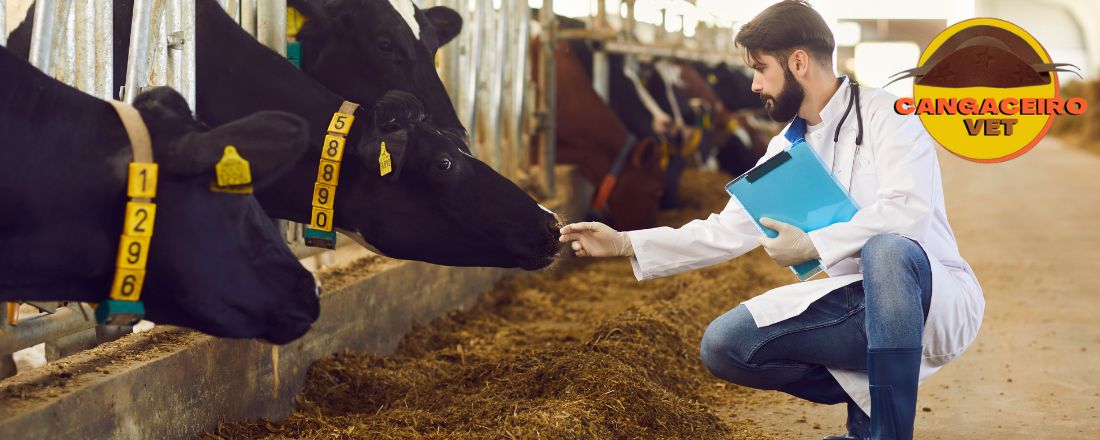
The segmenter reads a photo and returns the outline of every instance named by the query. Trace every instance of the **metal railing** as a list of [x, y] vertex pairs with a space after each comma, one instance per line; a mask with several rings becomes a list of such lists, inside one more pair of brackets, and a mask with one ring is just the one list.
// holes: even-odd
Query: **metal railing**
[[[530, 130], [539, 130], [539, 124], [533, 124], [530, 117], [538, 114], [531, 108], [534, 103], [535, 89], [531, 82], [531, 66], [529, 49], [531, 10], [526, 1], [504, 1], [495, 6], [493, 0], [429, 0], [425, 6], [447, 6], [457, 11], [464, 20], [463, 32], [451, 42], [440, 49], [437, 60], [440, 74], [461, 120], [469, 133], [471, 151], [479, 158], [507, 177], [521, 183], [527, 179], [530, 163], [527, 147]], [[552, 167], [546, 167], [540, 174], [553, 176]]]
[[[469, 129], [472, 152], [501, 173], [517, 181], [525, 180], [530, 169], [528, 141], [532, 136], [539, 138], [541, 186], [548, 197], [554, 192], [556, 82], [553, 52], [559, 35], [554, 14], [538, 14], [541, 43], [539, 60], [530, 59], [531, 10], [525, 1], [494, 4], [494, 0], [427, 0], [423, 6], [447, 6], [459, 12], [466, 24], [462, 33], [441, 49], [437, 61], [440, 74], [464, 125]], [[109, 100], [120, 96], [129, 102], [145, 87], [168, 84], [180, 91], [194, 109], [195, 97], [195, 22], [193, 0], [135, 0], [128, 57], [129, 61], [123, 90], [113, 90], [112, 0], [37, 0], [30, 57], [33, 64], [49, 74], [95, 96]], [[39, 311], [16, 322], [14, 327], [0, 321], [0, 378], [12, 352], [46, 342], [48, 358], [61, 356], [126, 333], [95, 326], [86, 304], [33, 303]], [[596, 26], [580, 32], [571, 31], [562, 37], [601, 39], [604, 43], [595, 53], [593, 87], [606, 94], [606, 52], [714, 61], [717, 44], [663, 46], [641, 45], [623, 36], [637, 25], [627, 18], [619, 35]], [[287, 42], [285, 0], [218, 0], [228, 13], [249, 33], [276, 52], [285, 55]], [[299, 258], [315, 258], [314, 267], [335, 264], [334, 252], [303, 246], [300, 223], [281, 222], [286, 241]], [[729, 35], [714, 32], [700, 36], [713, 43], [728, 40]], [[0, 30], [4, 28], [5, 0], [0, 0]], [[553, 11], [553, 0], [544, 0], [543, 11]], [[535, 86], [530, 76], [536, 69], [542, 80]], [[340, 236], [338, 246], [350, 245], [352, 241]], [[605, 23], [602, 11], [595, 23]]]
[[[121, 92], [113, 91], [113, 5], [111, 0], [37, 0], [35, 8], [29, 57], [31, 63], [46, 73], [91, 95], [104, 99], [115, 99], [120, 96], [128, 103], [144, 88], [159, 85], [170, 85], [179, 91], [193, 107], [195, 101], [194, 74], [194, 2], [190, 0], [136, 0], [131, 32], [131, 40], [125, 86]], [[7, 304], [7, 317], [0, 322], [0, 378], [16, 373], [11, 353], [45, 343], [47, 360], [51, 361], [130, 333], [131, 327], [96, 326], [89, 305], [80, 303], [34, 302], [21, 305]], [[6, 11], [6, 1], [0, 0], [0, 11]]]

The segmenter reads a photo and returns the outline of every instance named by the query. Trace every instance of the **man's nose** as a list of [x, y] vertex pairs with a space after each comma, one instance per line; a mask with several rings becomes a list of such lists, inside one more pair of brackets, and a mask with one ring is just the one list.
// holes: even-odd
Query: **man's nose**
[[759, 79], [759, 74], [754, 72], [752, 81], [751, 86], [751, 91], [758, 94], [762, 92], [762, 85]]

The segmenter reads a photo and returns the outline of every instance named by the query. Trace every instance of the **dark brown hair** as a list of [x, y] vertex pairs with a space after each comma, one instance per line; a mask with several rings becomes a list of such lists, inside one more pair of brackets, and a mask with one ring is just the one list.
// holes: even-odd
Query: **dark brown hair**
[[746, 58], [751, 59], [761, 54], [767, 54], [776, 57], [785, 68], [787, 59], [793, 50], [802, 49], [823, 63], [831, 64], [835, 44], [833, 35], [823, 18], [805, 0], [784, 0], [767, 8], [742, 27], [735, 37], [735, 45], [744, 49]]

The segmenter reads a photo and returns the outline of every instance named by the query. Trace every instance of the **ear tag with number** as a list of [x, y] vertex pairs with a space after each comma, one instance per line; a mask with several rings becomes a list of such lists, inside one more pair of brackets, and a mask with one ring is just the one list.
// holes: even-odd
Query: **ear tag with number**
[[251, 185], [252, 181], [249, 162], [239, 155], [234, 146], [230, 145], [225, 147], [223, 155], [215, 167], [216, 173], [215, 185], [211, 187], [211, 191], [239, 194], [252, 194], [252, 189]]
[[384, 176], [388, 174], [392, 171], [391, 155], [386, 149], [386, 144], [383, 140], [380, 145], [381, 150], [380, 153], [379, 158], [380, 176]]

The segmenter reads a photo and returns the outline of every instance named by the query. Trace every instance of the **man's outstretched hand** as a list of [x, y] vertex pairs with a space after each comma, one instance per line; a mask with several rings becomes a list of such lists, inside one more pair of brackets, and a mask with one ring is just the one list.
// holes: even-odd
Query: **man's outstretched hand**
[[572, 242], [571, 246], [577, 256], [582, 257], [596, 257], [633, 256], [634, 252], [627, 234], [616, 230], [600, 222], [581, 222], [567, 225], [560, 229], [561, 236], [559, 240], [563, 243]]

